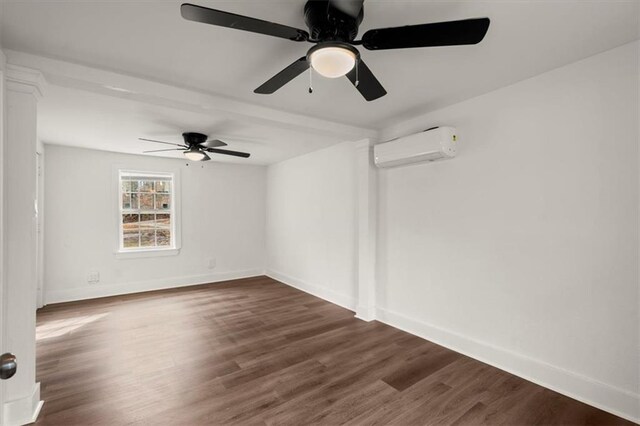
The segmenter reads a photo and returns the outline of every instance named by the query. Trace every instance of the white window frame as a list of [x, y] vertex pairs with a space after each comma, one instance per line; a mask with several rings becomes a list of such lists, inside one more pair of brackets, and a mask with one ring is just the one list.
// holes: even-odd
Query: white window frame
[[[114, 178], [116, 189], [114, 192], [116, 196], [115, 206], [117, 215], [116, 220], [117, 237], [115, 254], [117, 258], [135, 258], [146, 257], [169, 256], [179, 254], [181, 246], [180, 207], [180, 187], [179, 170], [167, 171], [133, 169], [115, 166], [114, 171]], [[123, 237], [122, 216], [124, 213], [122, 203], [122, 189], [121, 178], [128, 175], [137, 175], [148, 177], [171, 178], [171, 206], [169, 213], [171, 216], [171, 231], [172, 243], [171, 246], [123, 248]]]

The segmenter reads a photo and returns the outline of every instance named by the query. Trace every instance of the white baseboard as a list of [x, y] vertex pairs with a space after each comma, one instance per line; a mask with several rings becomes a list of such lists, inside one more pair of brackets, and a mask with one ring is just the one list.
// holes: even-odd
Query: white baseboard
[[295, 288], [345, 308], [352, 311], [355, 311], [356, 302], [354, 298], [350, 296], [330, 290], [324, 287], [308, 283], [304, 281], [273, 270], [267, 270], [264, 274], [276, 280]]
[[621, 389], [580, 374], [555, 366], [519, 353], [514, 352], [423, 322], [383, 308], [376, 308], [376, 319], [389, 325], [453, 350], [570, 397], [621, 417], [640, 424], [640, 394]]
[[34, 387], [30, 395], [16, 400], [10, 401], [4, 403], [4, 416], [2, 424], [8, 426], [20, 426], [30, 424], [36, 421], [44, 402], [40, 400], [40, 383], [35, 383]]
[[105, 284], [101, 283], [87, 286], [60, 290], [47, 290], [45, 293], [45, 304], [57, 303], [81, 300], [120, 295], [187, 286], [205, 284], [236, 279], [253, 277], [263, 275], [264, 271], [260, 269], [224, 272], [210, 274], [167, 278], [134, 282], [113, 284]]
[[375, 307], [370, 306], [358, 305], [355, 312], [356, 312], [355, 317], [364, 321], [369, 322], [370, 322], [376, 319], [375, 316]]

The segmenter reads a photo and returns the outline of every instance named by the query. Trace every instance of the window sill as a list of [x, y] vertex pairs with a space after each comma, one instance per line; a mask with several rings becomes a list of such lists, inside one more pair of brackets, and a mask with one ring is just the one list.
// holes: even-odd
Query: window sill
[[121, 251], [117, 251], [115, 254], [116, 259], [121, 259], [144, 258], [154, 257], [173, 256], [177, 255], [181, 252], [179, 248], [169, 248], [165, 249], [155, 249], [141, 250]]

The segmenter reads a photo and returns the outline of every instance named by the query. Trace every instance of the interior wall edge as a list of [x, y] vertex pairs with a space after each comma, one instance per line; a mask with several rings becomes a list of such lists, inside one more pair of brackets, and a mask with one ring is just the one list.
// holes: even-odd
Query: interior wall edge
[[265, 275], [275, 280], [292, 287], [342, 307], [351, 311], [356, 311], [356, 300], [352, 297], [345, 294], [339, 293], [329, 289], [323, 286], [307, 282], [303, 280], [289, 276], [271, 269], [266, 269]]
[[1, 425], [12, 426], [31, 424], [36, 421], [44, 403], [40, 398], [40, 383], [38, 382], [34, 384], [31, 394], [25, 397], [15, 400], [4, 402], [4, 414]]
[[249, 269], [245, 270], [233, 271], [199, 275], [176, 277], [108, 285], [102, 284], [98, 284], [92, 287], [83, 287], [55, 290], [48, 290], [45, 282], [45, 304], [59, 303], [136, 293], [165, 289], [207, 284], [237, 279], [254, 277], [264, 275], [263, 269]]
[[640, 394], [628, 391], [522, 354], [475, 339], [381, 307], [376, 307], [376, 320], [452, 350], [562, 394], [636, 423], [640, 423]]

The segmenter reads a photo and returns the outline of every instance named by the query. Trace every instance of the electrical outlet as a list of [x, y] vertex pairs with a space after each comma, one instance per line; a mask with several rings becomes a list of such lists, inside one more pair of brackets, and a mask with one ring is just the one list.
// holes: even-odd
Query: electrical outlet
[[87, 282], [90, 284], [95, 284], [99, 283], [100, 279], [100, 275], [99, 272], [95, 271], [91, 271], [93, 272], [89, 272], [87, 276]]
[[214, 258], [210, 258], [208, 262], [208, 268], [210, 269], [214, 269], [216, 266], [216, 259]]

